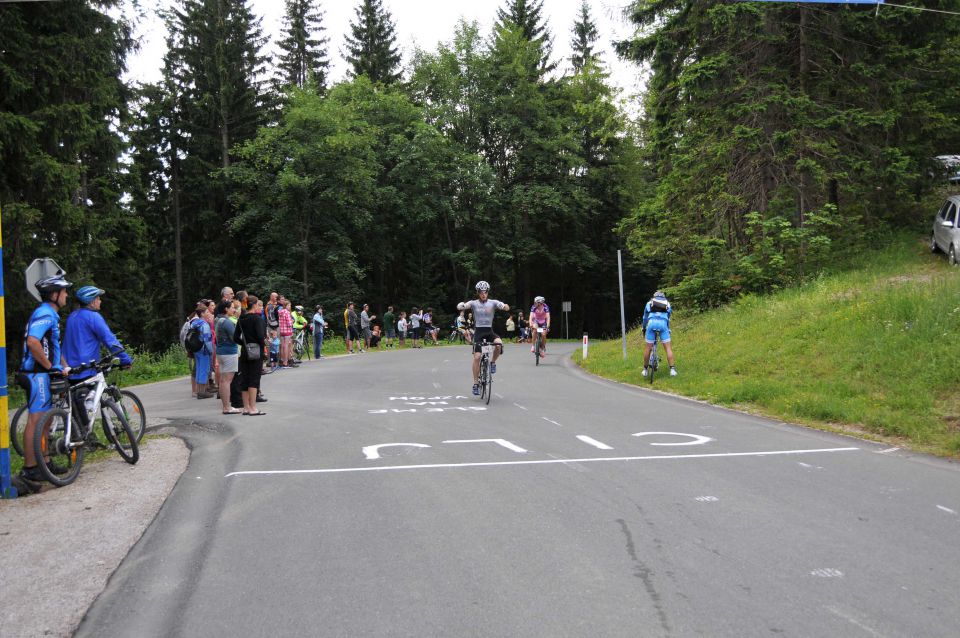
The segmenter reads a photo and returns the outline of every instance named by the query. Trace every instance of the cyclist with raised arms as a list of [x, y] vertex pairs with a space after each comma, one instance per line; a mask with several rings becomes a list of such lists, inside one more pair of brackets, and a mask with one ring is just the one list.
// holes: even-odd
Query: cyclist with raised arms
[[[39, 280], [35, 285], [43, 302], [32, 314], [26, 326], [19, 381], [28, 393], [28, 417], [24, 432], [24, 464], [20, 477], [33, 482], [46, 480], [38, 467], [33, 443], [35, 430], [46, 413], [53, 407], [50, 385], [50, 374], [69, 374], [69, 367], [61, 354], [60, 344], [59, 311], [66, 305], [68, 297], [67, 288], [73, 285], [61, 276], [54, 276]], [[53, 472], [62, 473], [66, 469], [56, 468]]]
[[660, 339], [666, 351], [670, 369], [670, 376], [677, 376], [674, 356], [672, 351], [669, 324], [672, 311], [671, 305], [662, 291], [658, 290], [650, 301], [645, 305], [642, 323], [645, 339], [642, 376], [646, 377], [648, 373], [648, 365], [651, 352], [656, 340], [656, 332], [660, 331]]
[[543, 349], [540, 356], [546, 356], [546, 351], [547, 337], [550, 327], [551, 316], [549, 307], [545, 302], [544, 296], [537, 296], [534, 301], [534, 305], [531, 307], [529, 315], [529, 324], [534, 343], [531, 347], [531, 353], [535, 352], [536, 340], [538, 335], [537, 328], [544, 328], [543, 339]]
[[496, 345], [490, 367], [490, 373], [496, 373], [496, 361], [502, 351], [502, 340], [493, 330], [493, 321], [496, 310], [503, 310], [509, 312], [510, 306], [500, 301], [489, 299], [490, 284], [482, 280], [476, 284], [477, 299], [462, 302], [457, 304], [457, 310], [470, 310], [474, 316], [475, 330], [473, 338], [474, 350], [472, 367], [473, 383], [472, 394], [479, 396], [480, 390], [478, 381], [481, 355], [481, 346], [484, 341], [490, 341]]

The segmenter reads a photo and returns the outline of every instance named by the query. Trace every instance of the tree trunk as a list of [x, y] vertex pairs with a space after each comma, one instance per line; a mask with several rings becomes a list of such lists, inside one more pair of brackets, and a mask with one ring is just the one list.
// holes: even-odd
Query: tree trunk
[[175, 263], [176, 297], [178, 319], [184, 317], [186, 313], [184, 305], [183, 270], [183, 261], [181, 239], [181, 221], [179, 175], [179, 162], [177, 156], [177, 149], [173, 147], [171, 165], [171, 183], [172, 205], [174, 215], [175, 235]]

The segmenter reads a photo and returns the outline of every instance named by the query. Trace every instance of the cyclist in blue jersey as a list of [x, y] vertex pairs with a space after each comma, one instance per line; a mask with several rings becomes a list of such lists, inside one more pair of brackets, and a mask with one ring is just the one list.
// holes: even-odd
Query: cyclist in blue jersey
[[[24, 432], [24, 465], [20, 477], [29, 481], [43, 481], [44, 477], [38, 466], [33, 444], [35, 429], [47, 411], [52, 408], [50, 374], [69, 374], [69, 367], [60, 352], [59, 311], [66, 305], [68, 296], [67, 290], [72, 284], [59, 275], [42, 279], [35, 284], [43, 302], [32, 314], [26, 326], [21, 365], [20, 380], [28, 394], [28, 417]], [[54, 473], [63, 473], [67, 469], [54, 467]]]
[[672, 306], [662, 291], [658, 290], [650, 301], [645, 305], [642, 323], [642, 328], [645, 335], [645, 341], [643, 359], [644, 365], [641, 376], [647, 377], [648, 373], [648, 365], [651, 352], [656, 340], [656, 332], [660, 331], [660, 339], [666, 351], [670, 369], [670, 376], [677, 376], [674, 356], [672, 351], [669, 324], [672, 313]]
[[[134, 360], [125, 352], [123, 347], [111, 331], [100, 312], [102, 302], [101, 298], [105, 291], [94, 286], [84, 286], [77, 291], [75, 295], [81, 306], [70, 314], [67, 319], [63, 339], [63, 356], [69, 366], [76, 367], [88, 362], [100, 359], [100, 347], [105, 347], [109, 353], [119, 357], [121, 367], [130, 367]], [[97, 370], [90, 369], [70, 377], [77, 380], [88, 378], [97, 374]]]
[[502, 351], [502, 340], [493, 330], [493, 319], [497, 309], [509, 312], [510, 306], [500, 301], [489, 299], [490, 284], [485, 281], [479, 281], [476, 285], [477, 299], [462, 302], [457, 305], [457, 310], [470, 310], [473, 314], [475, 325], [475, 331], [473, 336], [474, 350], [474, 355], [472, 367], [473, 379], [473, 394], [479, 396], [480, 390], [478, 381], [481, 355], [481, 345], [484, 340], [490, 341], [497, 345], [494, 349], [490, 369], [491, 374], [496, 372], [496, 361]]

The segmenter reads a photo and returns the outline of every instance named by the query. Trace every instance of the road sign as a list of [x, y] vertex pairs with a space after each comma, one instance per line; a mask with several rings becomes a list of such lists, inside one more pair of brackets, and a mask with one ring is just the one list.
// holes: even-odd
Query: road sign
[[563, 301], [562, 304], [562, 312], [571, 312], [572, 306], [572, 302], [570, 301]]
[[36, 282], [47, 277], [66, 274], [64, 270], [52, 259], [48, 258], [35, 259], [25, 271], [26, 281], [26, 289], [38, 302], [43, 300], [35, 287]]

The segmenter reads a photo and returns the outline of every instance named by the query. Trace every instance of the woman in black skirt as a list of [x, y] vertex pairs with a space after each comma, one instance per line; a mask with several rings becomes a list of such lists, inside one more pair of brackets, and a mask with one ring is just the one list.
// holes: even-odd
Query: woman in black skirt
[[[244, 406], [243, 413], [250, 416], [264, 415], [265, 413], [259, 410], [256, 403], [260, 382], [262, 366], [262, 358], [265, 351], [266, 331], [266, 324], [263, 313], [263, 302], [251, 294], [248, 298], [248, 311], [239, 318], [235, 331], [234, 342], [241, 344], [241, 349], [239, 363], [239, 370], [242, 378], [241, 385]], [[247, 345], [259, 344], [260, 357], [251, 361], [248, 355]]]

